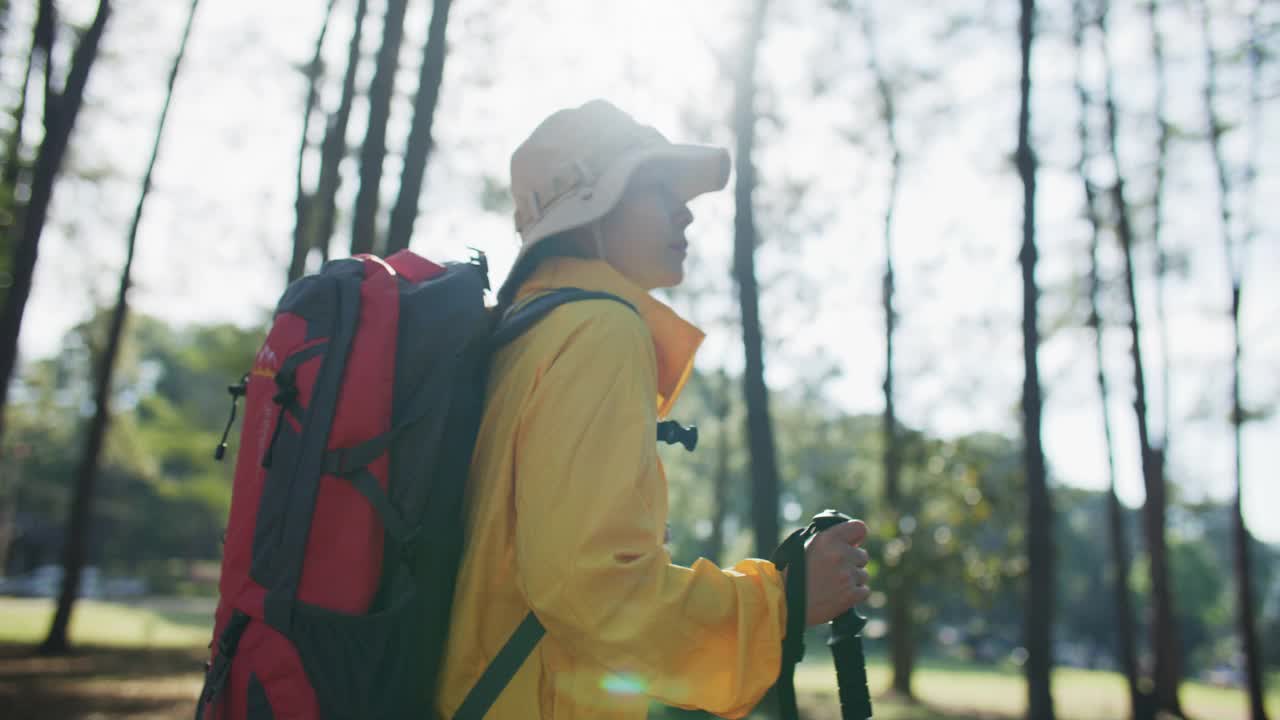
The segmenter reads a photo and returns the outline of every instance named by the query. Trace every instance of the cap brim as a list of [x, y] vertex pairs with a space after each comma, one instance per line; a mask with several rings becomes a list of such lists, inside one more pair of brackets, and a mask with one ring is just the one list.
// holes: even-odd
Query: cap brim
[[670, 144], [643, 147], [616, 160], [591, 186], [582, 188], [551, 205], [537, 222], [525, 230], [522, 236], [522, 247], [516, 260], [538, 241], [600, 219], [617, 205], [635, 169], [650, 162], [658, 162], [670, 170], [671, 187], [683, 203], [699, 195], [723, 189], [727, 184], [731, 163], [727, 149], [711, 146]]
[[684, 203], [704, 193], [719, 191], [726, 186], [730, 171], [730, 159], [728, 151], [718, 147], [695, 145], [673, 145], [658, 149], [642, 162], [657, 161], [670, 169], [672, 189]]

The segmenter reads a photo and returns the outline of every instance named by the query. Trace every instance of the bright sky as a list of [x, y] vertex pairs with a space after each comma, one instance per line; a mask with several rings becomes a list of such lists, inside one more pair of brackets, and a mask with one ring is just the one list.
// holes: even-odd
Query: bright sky
[[[986, 429], [1017, 433], [1021, 369], [1019, 245], [1022, 189], [1008, 161], [1015, 141], [1017, 52], [1014, 4], [945, 43], [934, 35], [945, 19], [940, 12], [880, 13], [878, 41], [889, 67], [936, 72], [937, 82], [913, 81], [900, 101], [907, 166], [895, 226], [901, 322], [898, 368], [903, 420], [946, 434]], [[546, 113], [604, 96], [673, 137], [733, 146], [728, 124], [733, 91], [716, 58], [730, 59], [748, 2], [510, 1], [456, 4], [436, 141], [413, 248], [434, 258], [463, 258], [469, 245], [488, 252], [496, 280], [506, 274], [516, 243], [507, 211], [484, 212], [477, 201], [485, 178], [504, 183], [509, 152]], [[766, 184], [757, 194], [765, 242], [760, 251], [770, 382], [779, 388], [831, 365], [842, 372], [828, 387], [831, 399], [852, 412], [878, 412], [882, 405], [881, 229], [887, 166], [859, 29], [851, 21], [807, 3], [777, 3], [762, 62], [762, 147], [756, 159]], [[179, 321], [260, 321], [282, 291], [293, 222], [294, 181], [304, 81], [296, 70], [311, 54], [323, 4], [219, 0], [202, 4], [140, 235], [133, 300], [141, 310]], [[107, 56], [90, 79], [91, 100], [77, 129], [73, 167], [105, 179], [60, 183], [23, 334], [27, 356], [55, 352], [63, 332], [84, 315], [88, 297], [109, 298], [186, 4], [169, 1], [120, 5], [107, 34]], [[1079, 181], [1070, 171], [1077, 157], [1068, 2], [1046, 9], [1036, 52], [1035, 132], [1043, 167], [1038, 204], [1044, 327], [1051, 331], [1040, 356], [1046, 391], [1044, 439], [1055, 480], [1095, 488], [1107, 484], [1090, 341], [1077, 296], [1088, 240]], [[1228, 292], [1207, 149], [1187, 140], [1173, 150], [1165, 243], [1186, 255], [1190, 273], [1169, 283], [1174, 433], [1171, 478], [1185, 496], [1230, 496]], [[1261, 231], [1252, 247], [1244, 306], [1246, 401], [1260, 405], [1280, 399], [1280, 343], [1269, 319], [1280, 309], [1278, 212], [1256, 200], [1280, 192], [1275, 152], [1265, 149], [1253, 201]], [[706, 294], [676, 296], [677, 306], [712, 331], [699, 365], [741, 367], [740, 338], [714, 321], [734, 308], [727, 272], [732, 242], [732, 196], [727, 192], [695, 202], [693, 275]], [[1155, 136], [1147, 116], [1153, 92], [1145, 17], [1126, 7], [1113, 20], [1119, 91], [1124, 103], [1124, 160], [1135, 200], [1146, 206]], [[1113, 291], [1104, 312], [1116, 328], [1106, 336], [1122, 498], [1132, 506], [1142, 501], [1122, 304]], [[1246, 430], [1246, 517], [1257, 536], [1280, 543], [1280, 481], [1266, 450], [1280, 437], [1280, 420], [1273, 417]], [[1170, 113], [1190, 133], [1202, 128], [1199, 20], [1171, 7], [1162, 18], [1173, 62]], [[333, 108], [355, 2], [341, 0], [325, 46], [333, 82], [323, 101]], [[429, 3], [415, 0], [408, 22], [401, 88], [411, 94]], [[1158, 336], [1144, 334], [1155, 427], [1160, 428]], [[1142, 250], [1142, 313], [1153, 319], [1150, 253]], [[382, 2], [372, 1], [365, 48], [376, 46]], [[1230, 78], [1232, 96], [1222, 109], [1241, 120], [1239, 78]], [[408, 118], [405, 110], [392, 119], [391, 143], [403, 143]], [[987, 4], [975, 0], [946, 9], [981, 16]], [[1222, 26], [1219, 44], [1236, 42], [1240, 21]], [[366, 107], [356, 104], [350, 137], [359, 138]], [[1273, 102], [1263, 121], [1274, 139], [1278, 120]], [[1245, 153], [1239, 132], [1228, 149], [1237, 163]], [[1109, 276], [1120, 267], [1113, 248], [1104, 259]], [[87, 18], [89, 2], [71, 8]], [[18, 70], [4, 67], [6, 85]]]

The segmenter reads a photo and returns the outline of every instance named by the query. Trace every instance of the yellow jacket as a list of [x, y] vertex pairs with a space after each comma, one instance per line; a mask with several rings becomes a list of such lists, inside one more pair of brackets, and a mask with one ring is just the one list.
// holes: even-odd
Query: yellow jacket
[[745, 716], [777, 678], [786, 615], [781, 577], [771, 562], [747, 559], [726, 571], [701, 558], [691, 568], [674, 565], [663, 543], [668, 512], [666, 479], [656, 450], [655, 422], [667, 413], [687, 379], [703, 333], [601, 261], [559, 258], [543, 263], [518, 294], [521, 300], [552, 288], [570, 286], [613, 293], [634, 304], [642, 317], [613, 301], [585, 301], [562, 306], [496, 356], [467, 489], [466, 548], [458, 578], [448, 646], [437, 697], [437, 710], [448, 719], [531, 608], [548, 632], [488, 713], [488, 718], [644, 718], [651, 699], [730, 717]]

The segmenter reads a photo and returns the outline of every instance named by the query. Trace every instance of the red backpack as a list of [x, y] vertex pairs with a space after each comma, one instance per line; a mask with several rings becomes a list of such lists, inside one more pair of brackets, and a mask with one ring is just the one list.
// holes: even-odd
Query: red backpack
[[[572, 289], [551, 292], [512, 314], [493, 332], [482, 297], [489, 284], [483, 255], [468, 263], [439, 265], [405, 250], [384, 260], [366, 255], [327, 263], [320, 272], [291, 284], [278, 304], [272, 326], [247, 375], [232, 388], [231, 430], [238, 396], [246, 401], [227, 528], [211, 654], [195, 717], [222, 720], [264, 720], [270, 718], [383, 719], [433, 716], [433, 696], [444, 647], [463, 534], [463, 490], [481, 416], [489, 355], [564, 302], [618, 297]], [[531, 647], [512, 658], [476, 691], [480, 717]]]

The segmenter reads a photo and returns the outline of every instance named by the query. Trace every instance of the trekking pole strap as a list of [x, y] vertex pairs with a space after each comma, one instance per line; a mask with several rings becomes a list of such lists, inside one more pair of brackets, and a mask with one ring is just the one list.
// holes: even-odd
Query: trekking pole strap
[[[775, 565], [781, 570], [786, 570], [785, 594], [787, 610], [786, 635], [783, 640], [781, 669], [774, 689], [778, 698], [780, 716], [784, 720], [799, 720], [794, 683], [795, 666], [803, 659], [805, 622], [807, 606], [805, 546], [814, 536], [831, 527], [852, 520], [847, 516], [832, 509], [817, 514], [808, 526], [792, 533], [779, 547], [774, 556]], [[868, 720], [872, 715], [860, 632], [867, 621], [852, 610], [831, 621], [831, 639], [829, 643], [836, 668], [842, 720]]]
[[785, 570], [786, 631], [782, 643], [781, 669], [775, 686], [779, 709], [782, 720], [798, 720], [798, 710], [794, 684], [794, 673], [796, 665], [803, 659], [806, 606], [806, 577], [805, 544], [817, 532], [810, 526], [796, 531], [787, 537], [775, 553], [774, 562], [780, 571]]

